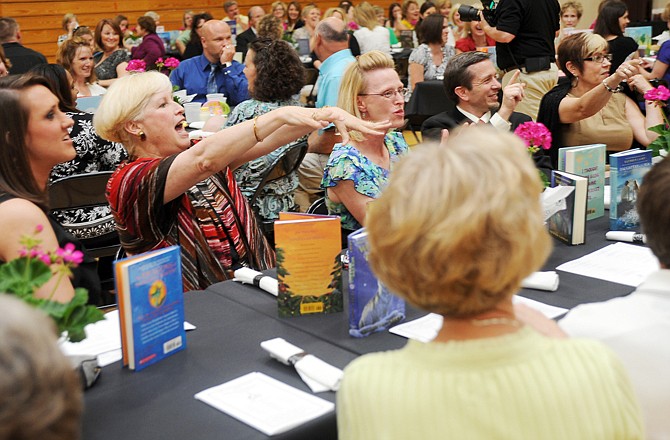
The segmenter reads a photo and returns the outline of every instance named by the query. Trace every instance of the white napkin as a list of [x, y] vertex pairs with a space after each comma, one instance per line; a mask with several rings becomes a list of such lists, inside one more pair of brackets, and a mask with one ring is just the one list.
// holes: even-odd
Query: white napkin
[[262, 273], [249, 268], [244, 267], [234, 271], [234, 280], [246, 284], [252, 284], [273, 295], [278, 297], [278, 280], [263, 274]]
[[535, 272], [533, 273], [522, 281], [522, 287], [532, 289], [550, 291], [557, 291], [559, 284], [559, 275], [554, 271], [548, 271], [546, 272]]
[[343, 374], [342, 370], [333, 366], [314, 356], [306, 353], [304, 350], [288, 342], [282, 338], [275, 338], [273, 339], [261, 342], [261, 347], [270, 354], [271, 357], [287, 365], [293, 365], [300, 376], [313, 392], [338, 391]]

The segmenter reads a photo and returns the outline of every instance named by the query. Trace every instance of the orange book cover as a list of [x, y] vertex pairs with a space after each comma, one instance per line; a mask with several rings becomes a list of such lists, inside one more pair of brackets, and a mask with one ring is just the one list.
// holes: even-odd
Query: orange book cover
[[275, 221], [275, 237], [277, 260], [277, 271], [279, 284], [278, 305], [280, 317], [289, 317], [307, 314], [341, 312], [343, 308], [341, 263], [340, 259], [341, 247], [340, 218], [336, 216], [330, 216], [295, 213], [280, 213], [279, 220]]

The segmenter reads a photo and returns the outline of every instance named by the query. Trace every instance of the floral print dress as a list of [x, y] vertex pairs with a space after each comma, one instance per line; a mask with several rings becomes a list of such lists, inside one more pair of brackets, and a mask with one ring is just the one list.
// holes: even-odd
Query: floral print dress
[[[378, 197], [388, 180], [390, 171], [377, 165], [360, 152], [357, 148], [349, 144], [335, 144], [326, 166], [321, 186], [325, 189], [336, 186], [340, 181], [347, 180], [353, 181], [354, 187], [358, 193], [374, 198]], [[384, 142], [389, 152], [391, 168], [400, 158], [408, 152], [409, 148], [402, 134], [398, 132], [391, 132], [386, 135]], [[352, 214], [348, 211], [344, 204], [336, 203], [329, 199], [326, 192], [326, 204], [329, 214], [340, 215], [342, 228], [353, 231], [362, 227]]]
[[[294, 193], [299, 183], [297, 171], [274, 181], [270, 182], [265, 185], [256, 199], [253, 208], [258, 214], [260, 218], [267, 221], [277, 219], [279, 212], [296, 211], [297, 207], [294, 198]], [[235, 178], [242, 192], [247, 199], [251, 200], [262, 179], [262, 175], [275, 160], [280, 156], [291, 146], [306, 139], [302, 138], [280, 147], [266, 155], [248, 162], [242, 165], [234, 171]], [[263, 102], [255, 99], [251, 99], [238, 104], [228, 117], [225, 127], [234, 125], [264, 114], [283, 106], [303, 106], [298, 100]]]
[[[92, 119], [94, 115], [87, 113], [77, 113], [67, 112], [66, 114], [74, 120], [74, 125], [70, 133], [76, 153], [75, 159], [56, 165], [52, 170], [50, 176], [50, 182], [73, 175], [102, 171], [113, 171], [121, 162], [127, 158], [127, 154], [122, 144], [108, 141], [99, 137], [94, 129]], [[58, 222], [70, 233], [79, 239], [91, 239], [115, 231], [115, 225], [110, 208], [106, 206], [55, 211], [52, 213]]]

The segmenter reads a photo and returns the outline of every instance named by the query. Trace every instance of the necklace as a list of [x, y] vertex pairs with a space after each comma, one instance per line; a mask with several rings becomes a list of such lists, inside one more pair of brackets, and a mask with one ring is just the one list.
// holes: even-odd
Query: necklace
[[469, 322], [473, 325], [477, 327], [482, 327], [500, 325], [506, 325], [514, 327], [521, 327], [521, 322], [513, 318], [497, 317], [481, 319], [473, 319]]

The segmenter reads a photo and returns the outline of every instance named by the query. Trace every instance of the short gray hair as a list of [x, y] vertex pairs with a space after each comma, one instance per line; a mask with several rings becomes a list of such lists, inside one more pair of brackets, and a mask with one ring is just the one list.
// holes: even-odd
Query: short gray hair
[[334, 29], [329, 25], [327, 21], [321, 21], [317, 26], [316, 31], [325, 41], [334, 42], [348, 42], [348, 33], [346, 27], [347, 26], [343, 27], [343, 30], [339, 32]]
[[18, 30], [18, 24], [14, 18], [8, 17], [0, 17], [0, 43], [3, 43], [13, 39], [15, 37]]

